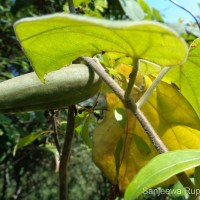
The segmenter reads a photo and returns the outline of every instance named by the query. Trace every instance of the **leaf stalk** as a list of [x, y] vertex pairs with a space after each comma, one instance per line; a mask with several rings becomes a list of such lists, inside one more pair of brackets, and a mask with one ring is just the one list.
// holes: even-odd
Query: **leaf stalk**
[[135, 63], [133, 69], [132, 67], [132, 71], [129, 76], [130, 79], [129, 80], [127, 88], [125, 92], [125, 99], [128, 99], [130, 95], [135, 82], [138, 71], [138, 63], [139, 62]]
[[136, 102], [138, 108], [141, 108], [146, 102], [153, 92], [154, 90], [158, 85], [162, 79], [171, 68], [172, 67], [164, 67], [158, 75], [154, 80], [151, 85], [147, 90], [138, 101], [137, 104]]

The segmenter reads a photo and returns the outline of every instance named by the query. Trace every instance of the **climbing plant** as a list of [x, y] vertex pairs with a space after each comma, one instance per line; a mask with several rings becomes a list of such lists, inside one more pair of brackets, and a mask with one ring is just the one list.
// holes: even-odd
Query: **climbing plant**
[[[101, 169], [103, 173], [114, 185], [109, 199], [113, 199], [123, 192], [125, 200], [136, 199], [140, 194], [159, 184], [169, 185], [178, 179], [186, 189], [191, 198], [195, 199], [199, 194], [191, 191], [198, 191], [198, 180], [199, 172], [198, 168], [200, 152], [200, 125], [199, 120], [200, 112], [200, 90], [198, 86], [200, 39], [193, 40], [190, 45], [176, 32], [166, 25], [153, 21], [145, 21], [145, 12], [149, 13], [147, 20], [152, 18], [151, 13], [144, 1], [119, 1], [124, 11], [124, 18], [133, 20], [114, 21], [81, 15], [80, 13], [88, 14], [89, 1], [81, 1], [81, 10], [74, 7], [72, 1], [68, 1], [68, 6], [65, 12], [70, 12], [75, 14], [58, 13], [37, 17], [33, 17], [21, 19], [14, 24], [14, 28], [18, 41], [35, 72], [10, 79], [0, 84], [0, 112], [5, 113], [22, 112], [41, 109], [50, 110], [56, 116], [57, 109], [67, 109], [68, 114], [67, 123], [67, 129], [64, 144], [60, 145], [55, 120], [52, 129], [55, 138], [54, 142], [57, 149], [60, 162], [59, 166], [60, 184], [60, 199], [67, 200], [67, 167], [74, 130], [81, 132], [85, 143], [92, 148], [94, 163]], [[106, 106], [97, 110], [104, 110], [104, 119], [95, 127], [91, 138], [89, 132], [89, 124], [99, 113], [95, 111], [98, 106], [103, 95], [106, 101]], [[15, 146], [15, 152], [20, 148], [27, 145], [47, 131], [41, 131], [24, 138]], [[106, 4], [97, 4], [98, 1], [93, 1], [94, 10], [98, 10], [96, 17], [106, 8]], [[92, 97], [92, 106], [82, 106], [81, 102]], [[195, 185], [188, 176], [194, 173], [193, 167], [197, 167], [195, 171]], [[161, 16], [154, 10], [153, 16], [163, 22]], [[134, 14], [130, 13], [130, 8], [135, 10]]]

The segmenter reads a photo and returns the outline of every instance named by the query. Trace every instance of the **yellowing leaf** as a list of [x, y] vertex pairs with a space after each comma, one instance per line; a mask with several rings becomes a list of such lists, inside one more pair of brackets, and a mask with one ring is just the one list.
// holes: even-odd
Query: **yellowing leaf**
[[[96, 129], [94, 133], [93, 157], [94, 161], [109, 179], [114, 182], [116, 179], [115, 157], [114, 156], [116, 147], [120, 137], [124, 140], [124, 149], [121, 153], [121, 165], [118, 178], [120, 189], [124, 190], [138, 171], [150, 161], [157, 153], [143, 129], [139, 123], [129, 110], [126, 110], [127, 117], [126, 127], [124, 128], [115, 120], [114, 111], [117, 108], [125, 109], [119, 99], [112, 93], [107, 93], [107, 105], [108, 107], [103, 121]], [[147, 102], [143, 105], [142, 110], [156, 131], [170, 150], [181, 149], [200, 149], [200, 125], [198, 117], [186, 99], [172, 86], [164, 82], [161, 82], [151, 96]], [[145, 83], [150, 84], [154, 77], [145, 77]], [[138, 94], [135, 98], [137, 98], [142, 94]], [[144, 151], [141, 151], [143, 146]], [[147, 89], [148, 85], [145, 86]]]
[[44, 74], [54, 70], [57, 70], [70, 63], [77, 58], [81, 56], [93, 56], [100, 53], [109, 52], [124, 54], [124, 57], [130, 57], [134, 60], [140, 59], [145, 59], [160, 65], [169, 66], [173, 66], [182, 63], [187, 55], [187, 47], [182, 39], [171, 29], [159, 23], [147, 21], [140, 22], [122, 21], [111, 21], [82, 16], [63, 14], [55, 14], [53, 15], [47, 15], [42, 17], [26, 18], [15, 23], [14, 28], [19, 41], [20, 42], [25, 53], [29, 59], [35, 71], [40, 78], [43, 79]]

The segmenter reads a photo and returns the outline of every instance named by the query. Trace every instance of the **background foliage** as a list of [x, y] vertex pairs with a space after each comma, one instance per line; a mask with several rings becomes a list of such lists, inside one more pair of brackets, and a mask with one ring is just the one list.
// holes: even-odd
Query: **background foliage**
[[[50, 135], [45, 135], [36, 140], [30, 145], [17, 151], [16, 155], [13, 158], [13, 150], [16, 143], [19, 139], [32, 133], [48, 129], [48, 120], [45, 116], [44, 112], [31, 112], [16, 115], [10, 114], [4, 115], [0, 113], [0, 199], [4, 200], [11, 199], [24, 199], [28, 200], [37, 199], [58, 199], [58, 189], [59, 185], [57, 172], [55, 172], [56, 168], [56, 162], [55, 155], [47, 145], [51, 144], [52, 139]], [[65, 1], [44, 1], [30, 0], [26, 1], [20, 0], [14, 1], [7, 0], [1, 1], [0, 10], [0, 81], [32, 71], [29, 63], [20, 48], [13, 30], [13, 23], [17, 20], [24, 17], [40, 15], [62, 11]], [[73, 150], [71, 160], [69, 184], [69, 194], [74, 200], [81, 199], [99, 199], [104, 198], [109, 189], [109, 183], [102, 175], [98, 169], [92, 162], [91, 157], [91, 150], [84, 144], [78, 135], [74, 139]], [[66, 115], [65, 111], [62, 115], [60, 131], [65, 131], [65, 125], [61, 125]]]
[[[31, 112], [15, 115], [0, 115], [0, 187], [1, 193], [0, 199], [26, 199], [30, 200], [35, 199], [58, 199], [58, 176], [56, 172], [57, 162], [57, 158], [53, 146], [51, 146], [53, 140], [50, 134], [47, 134], [34, 141], [31, 145], [17, 151], [16, 155], [13, 158], [13, 152], [14, 146], [19, 139], [31, 133], [49, 129], [49, 119], [44, 112]], [[63, 11], [68, 12], [68, 8], [65, 0], [53, 0], [49, 1], [41, 0], [18, 0], [14, 1], [8, 0], [1, 0], [0, 9], [0, 81], [32, 71], [29, 63], [20, 48], [13, 30], [13, 23], [18, 19], [29, 16], [36, 16]], [[82, 140], [77, 133], [74, 141], [72, 151], [69, 169], [70, 173], [69, 184], [69, 195], [72, 200], [97, 200], [104, 199], [108, 196], [110, 189], [110, 183], [102, 175], [92, 162], [91, 157], [91, 151], [87, 146], [83, 144]], [[125, 19], [127, 20], [133, 17], [126, 14], [126, 10], [121, 6], [120, 1], [111, 0], [107, 1], [95, 0], [91, 1], [87, 0], [76, 0], [77, 12], [83, 14], [112, 19]], [[145, 19], [154, 20], [164, 23], [164, 21], [158, 10], [153, 9], [151, 10], [143, 0], [138, 1], [145, 12]], [[185, 31], [185, 27], [184, 28], [181, 24], [174, 26], [182, 35], [189, 44], [194, 39], [198, 36], [192, 31]], [[64, 111], [60, 114], [59, 121], [60, 126], [59, 129], [61, 133], [64, 133], [66, 125], [65, 122], [66, 114]], [[158, 197], [145, 195], [141, 199], [161, 199]], [[170, 197], [178, 199], [182, 197]]]

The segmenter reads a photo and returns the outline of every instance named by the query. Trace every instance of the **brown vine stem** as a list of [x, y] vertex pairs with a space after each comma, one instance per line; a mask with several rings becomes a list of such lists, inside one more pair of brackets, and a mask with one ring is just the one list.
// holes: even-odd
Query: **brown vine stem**
[[58, 136], [59, 132], [58, 134], [57, 119], [58, 115], [57, 117], [59, 111], [57, 110], [53, 110], [51, 111], [52, 113], [52, 123], [54, 134], [53, 132], [54, 137], [54, 141], [59, 154], [60, 156], [61, 150], [61, 149]]
[[135, 83], [136, 78], [138, 71], [138, 62], [134, 62], [136, 63], [133, 63], [134, 68], [133, 66], [132, 71], [129, 76], [129, 80], [127, 88], [125, 92], [125, 97], [124, 95], [125, 99], [128, 99], [131, 93], [133, 87]]
[[72, 142], [74, 133], [75, 119], [75, 106], [73, 105], [68, 107], [68, 115], [67, 122], [68, 120], [66, 134], [65, 136], [64, 143], [60, 159], [59, 173], [60, 189], [60, 200], [67, 200], [68, 198], [68, 189], [67, 176], [68, 178], [67, 169], [68, 163], [70, 155]]
[[70, 13], [75, 13], [75, 9], [74, 5], [73, 0], [67, 0], [69, 8]]
[[148, 135], [151, 141], [154, 145], [156, 149], [159, 153], [167, 152], [167, 149], [165, 145], [162, 141], [158, 136], [153, 128], [146, 118], [142, 113], [139, 108], [138, 108], [133, 100], [130, 96], [126, 96], [125, 98], [125, 93], [123, 89], [111, 78], [100, 64], [101, 63], [96, 62], [95, 60], [88, 57], [80, 57], [91, 67], [104, 81], [113, 91], [119, 98], [124, 104], [126, 108], [130, 109], [132, 112], [136, 117], [141, 124], [144, 129]]

